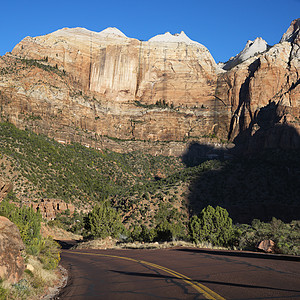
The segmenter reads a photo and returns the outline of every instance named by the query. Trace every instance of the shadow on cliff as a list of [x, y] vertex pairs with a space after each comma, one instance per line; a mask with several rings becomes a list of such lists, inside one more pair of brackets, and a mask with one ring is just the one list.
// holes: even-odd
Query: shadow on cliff
[[[235, 147], [231, 150], [218, 152], [208, 146], [194, 143], [183, 157], [183, 161], [189, 167], [209, 159], [214, 158], [224, 160], [222, 166], [216, 169], [200, 173], [192, 182], [189, 188], [189, 206], [191, 214], [198, 214], [206, 205], [221, 206], [227, 209], [235, 223], [250, 223], [254, 218], [269, 222], [273, 216], [285, 222], [289, 222], [296, 219], [300, 219], [300, 137], [295, 128], [288, 125], [286, 121], [286, 116], [273, 101], [260, 110], [248, 128], [237, 136], [234, 140]], [[208, 153], [216, 153], [217, 157], [209, 157]], [[231, 159], [225, 160], [228, 155]], [[202, 157], [197, 156], [202, 153]]]
[[195, 167], [208, 160], [217, 159], [224, 160], [225, 157], [226, 159], [226, 153], [228, 153], [227, 149], [226, 148], [218, 147], [212, 146], [214, 145], [201, 144], [197, 142], [192, 142], [189, 146], [187, 151], [183, 154], [182, 158], [182, 162], [188, 167]]

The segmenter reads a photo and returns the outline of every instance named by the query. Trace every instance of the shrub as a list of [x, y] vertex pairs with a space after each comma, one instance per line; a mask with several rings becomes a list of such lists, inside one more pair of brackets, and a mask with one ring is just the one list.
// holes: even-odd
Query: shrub
[[191, 219], [189, 223], [189, 230], [190, 236], [193, 242], [208, 242], [216, 246], [227, 246], [231, 245], [233, 241], [234, 233], [232, 224], [232, 220], [229, 216], [227, 210], [217, 206], [216, 209], [209, 205], [200, 212], [199, 216], [194, 215]]
[[54, 269], [58, 266], [60, 259], [60, 251], [58, 243], [55, 242], [52, 238], [48, 237], [43, 239], [41, 244], [40, 247], [40, 252], [38, 257], [39, 259], [42, 263], [45, 269], [50, 270]]
[[88, 232], [93, 238], [104, 238], [109, 236], [114, 237], [119, 237], [119, 235], [125, 231], [122, 221], [120, 216], [116, 210], [110, 206], [108, 202], [104, 202], [104, 203], [96, 205], [93, 209], [87, 216], [85, 219], [85, 228]]
[[43, 263], [44, 268], [49, 270], [57, 267], [60, 260], [60, 252], [58, 244], [51, 239], [53, 238], [43, 238], [40, 233], [42, 217], [39, 213], [34, 212], [34, 210], [25, 206], [21, 207], [18, 207], [11, 203], [5, 200], [0, 203], [0, 215], [7, 217], [11, 221], [16, 224], [19, 229], [22, 239], [25, 245], [26, 253], [32, 255], [37, 256], [39, 260]]
[[185, 236], [185, 230], [186, 232], [185, 226], [181, 223], [180, 219], [180, 215], [177, 209], [173, 208], [170, 204], [166, 204], [162, 203], [159, 207], [155, 217], [155, 234], [156, 232], [155, 240], [160, 241], [169, 241], [179, 239]]
[[154, 238], [155, 240], [156, 233], [154, 229], [153, 228], [149, 228], [145, 225], [143, 224], [141, 225], [135, 225], [132, 230], [130, 234], [130, 239], [131, 241], [148, 242], [153, 242]]
[[16, 224], [20, 231], [21, 237], [27, 248], [32, 245], [37, 243], [41, 238], [40, 230], [41, 228], [41, 224], [42, 218], [40, 214], [35, 212], [33, 209], [25, 206], [20, 207], [16, 207], [14, 204], [10, 203], [6, 200], [3, 200], [0, 205], [0, 215], [7, 217], [11, 221]]
[[285, 223], [280, 220], [273, 217], [270, 222], [263, 222], [255, 218], [250, 225], [243, 224], [235, 226], [236, 238], [236, 245], [239, 249], [248, 250], [255, 250], [258, 243], [263, 240], [270, 239], [274, 241], [276, 246], [276, 251], [283, 254], [300, 255], [300, 221], [293, 221], [290, 223]]
[[0, 300], [4, 300], [8, 299], [8, 294], [9, 294], [8, 290], [3, 287], [2, 286], [2, 279], [0, 279]]

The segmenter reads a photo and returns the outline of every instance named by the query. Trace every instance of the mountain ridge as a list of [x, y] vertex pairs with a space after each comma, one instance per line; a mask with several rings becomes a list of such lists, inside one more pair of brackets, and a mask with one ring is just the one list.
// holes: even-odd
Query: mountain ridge
[[[107, 38], [105, 29], [103, 35], [83, 29], [67, 29], [36, 38], [26, 38], [19, 43], [10, 54], [1, 57], [1, 116], [21, 128], [28, 126], [34, 130], [54, 137], [64, 143], [79, 141], [87, 145], [100, 149], [104, 147], [124, 153], [136, 147], [144, 151], [169, 155], [182, 155], [187, 147], [186, 142], [194, 141], [221, 144], [234, 141], [241, 134], [252, 136], [260, 129], [255, 116], [272, 101], [276, 105], [277, 123], [281, 124], [285, 122], [299, 131], [299, 76], [297, 70], [299, 66], [299, 23], [296, 19], [286, 32], [294, 38], [290, 41], [283, 41], [264, 51], [246, 59], [228, 71], [220, 70], [208, 50], [200, 44], [172, 43], [151, 43], [116, 35], [117, 29], [109, 29], [108, 34], [114, 38]], [[60, 34], [71, 30], [81, 32], [78, 36]], [[184, 33], [174, 36], [167, 34], [175, 39], [182, 37]], [[267, 44], [258, 38], [255, 43]], [[249, 42], [247, 50], [253, 45]], [[80, 38], [83, 31], [85, 38]], [[264, 147], [271, 146], [267, 142]], [[167, 141], [169, 145], [162, 146]]]

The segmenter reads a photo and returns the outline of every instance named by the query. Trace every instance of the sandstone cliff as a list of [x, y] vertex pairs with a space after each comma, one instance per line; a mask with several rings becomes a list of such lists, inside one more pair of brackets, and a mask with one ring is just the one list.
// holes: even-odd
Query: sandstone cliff
[[0, 279], [5, 279], [12, 283], [19, 281], [23, 274], [25, 268], [24, 261], [21, 251], [24, 250], [24, 245], [20, 235], [20, 233], [16, 225], [6, 218], [0, 215]]
[[[274, 102], [278, 118], [272, 126], [283, 123], [295, 129], [295, 135], [299, 134], [299, 103], [300, 99], [299, 76], [299, 19], [294, 21], [279, 43], [267, 50], [261, 49], [267, 45], [259, 40], [254, 43], [263, 44], [259, 49], [266, 52], [252, 54], [248, 51], [241, 63], [226, 71], [217, 66], [209, 51], [202, 45], [189, 39], [183, 32], [177, 35], [166, 34], [157, 36], [146, 42], [127, 37], [117, 29], [110, 28], [98, 33], [81, 28], [63, 29], [47, 35], [33, 38], [27, 37], [16, 46], [13, 51], [0, 59], [1, 76], [0, 85], [1, 116], [21, 128], [28, 126], [37, 132], [46, 134], [62, 142], [77, 141], [100, 149], [107, 148], [118, 151], [143, 150], [168, 155], [181, 155], [186, 147], [183, 142], [194, 140], [203, 143], [210, 137], [232, 141], [246, 131], [254, 134], [260, 127], [256, 119], [261, 109]], [[164, 141], [178, 142], [172, 151], [170, 145], [156, 144]], [[292, 147], [299, 146], [297, 140]]]

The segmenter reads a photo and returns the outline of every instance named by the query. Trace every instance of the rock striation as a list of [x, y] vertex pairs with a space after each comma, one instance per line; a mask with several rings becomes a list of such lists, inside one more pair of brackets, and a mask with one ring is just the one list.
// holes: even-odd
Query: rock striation
[[[38, 132], [55, 138], [62, 143], [77, 141], [87, 146], [102, 149], [107, 148], [118, 151], [144, 150], [153, 154], [180, 155], [185, 151], [187, 141], [207, 142], [207, 138], [215, 137], [219, 140], [239, 142], [251, 138], [258, 132], [261, 137], [267, 131], [285, 136], [284, 132], [273, 129], [282, 125], [295, 130], [295, 134], [290, 139], [293, 147], [298, 147], [299, 123], [300, 118], [299, 105], [300, 98], [299, 77], [299, 19], [293, 22], [278, 44], [270, 48], [261, 37], [248, 42], [244, 50], [227, 64], [223, 69], [218, 66], [206, 47], [188, 38], [184, 32], [174, 35], [167, 33], [153, 37], [148, 41], [141, 41], [128, 37], [116, 28], [108, 28], [100, 32], [93, 32], [83, 28], [65, 28], [44, 36], [26, 38], [17, 45], [11, 53], [0, 58], [0, 97], [2, 117], [22, 128], [29, 127]], [[258, 119], [261, 111], [271, 103], [276, 106], [276, 116], [266, 129]], [[274, 146], [274, 142], [258, 143], [264, 147]], [[277, 143], [287, 145], [286, 140], [276, 137]], [[178, 143], [172, 147], [165, 142]]]
[[17, 226], [8, 219], [0, 215], [0, 278], [8, 281], [13, 284], [19, 281], [21, 278], [25, 269], [24, 261], [22, 255], [22, 250], [24, 250], [24, 245], [19, 232]]

